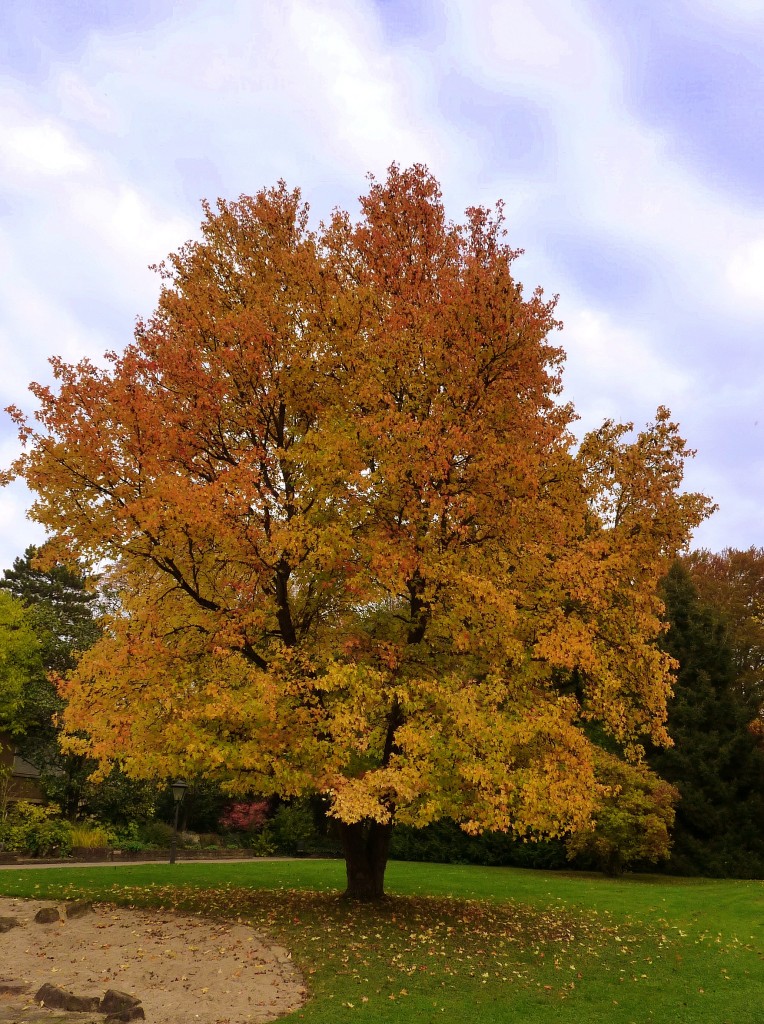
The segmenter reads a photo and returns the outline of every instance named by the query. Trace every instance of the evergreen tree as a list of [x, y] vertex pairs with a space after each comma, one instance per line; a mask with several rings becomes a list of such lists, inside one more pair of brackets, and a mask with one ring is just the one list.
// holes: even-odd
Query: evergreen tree
[[89, 787], [86, 781], [96, 766], [89, 758], [78, 755], [62, 754], [58, 742], [59, 729], [54, 718], [65, 706], [50, 678], [51, 673], [62, 674], [73, 668], [80, 653], [92, 646], [102, 633], [97, 620], [99, 599], [96, 593], [87, 589], [87, 580], [78, 567], [56, 564], [46, 569], [38, 568], [35, 563], [39, 551], [30, 545], [22, 558], [15, 558], [12, 569], [4, 571], [0, 589], [25, 610], [25, 623], [36, 639], [37, 656], [42, 670], [31, 674], [25, 685], [23, 727], [16, 729], [17, 750], [41, 769], [43, 790], [70, 815], [76, 814]]
[[722, 623], [712, 608], [702, 604], [686, 566], [676, 561], [664, 582], [663, 592], [669, 629], [664, 638], [664, 649], [680, 663], [672, 699], [669, 704], [668, 730], [674, 741], [674, 748], [651, 751], [650, 763], [660, 776], [678, 788], [682, 797], [677, 807], [673, 854], [668, 868], [683, 873], [717, 876], [764, 877], [764, 752], [760, 751], [748, 726], [756, 711], [737, 686], [733, 655]]
[[8, 593], [0, 592], [0, 732], [16, 737], [24, 733], [37, 718], [40, 696], [48, 685], [46, 678], [37, 635], [29, 620], [28, 611], [23, 604]]
[[98, 611], [97, 593], [88, 590], [85, 576], [78, 568], [57, 564], [48, 569], [40, 569], [35, 566], [38, 550], [30, 545], [22, 558], [15, 558], [12, 569], [4, 571], [0, 586], [27, 607], [41, 646], [41, 652], [46, 670], [62, 673], [74, 668], [77, 654], [91, 647], [102, 634], [96, 618]]

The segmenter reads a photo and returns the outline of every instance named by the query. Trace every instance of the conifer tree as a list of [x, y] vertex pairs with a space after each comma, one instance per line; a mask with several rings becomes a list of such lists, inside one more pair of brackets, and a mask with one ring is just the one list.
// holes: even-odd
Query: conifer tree
[[4, 570], [0, 586], [24, 604], [37, 634], [45, 668], [62, 674], [75, 666], [78, 654], [90, 648], [100, 637], [101, 630], [97, 620], [98, 608], [98, 594], [92, 589], [88, 590], [86, 576], [77, 567], [55, 563], [44, 570], [35, 563], [39, 553], [35, 546], [29, 546], [22, 557], [15, 558], [12, 569]]
[[69, 816], [75, 815], [79, 809], [89, 776], [97, 765], [84, 754], [62, 751], [59, 744], [60, 728], [57, 718], [65, 709], [65, 702], [58, 693], [51, 676], [72, 670], [81, 654], [95, 643], [102, 634], [98, 619], [98, 594], [88, 587], [86, 577], [77, 566], [54, 563], [43, 569], [38, 564], [38, 550], [30, 545], [22, 557], [15, 558], [12, 569], [5, 569], [0, 584], [0, 591], [24, 609], [24, 621], [35, 641], [39, 670], [28, 675], [23, 688], [23, 728], [18, 729], [15, 739], [17, 749], [42, 771], [42, 785], [49, 798], [55, 800]]
[[662, 643], [679, 665], [669, 706], [668, 729], [675, 746], [651, 752], [651, 766], [680, 792], [669, 868], [685, 873], [721, 876], [762, 877], [764, 873], [764, 752], [759, 750], [749, 727], [754, 710], [736, 685], [736, 671], [725, 627], [713, 610], [701, 602], [687, 567], [678, 560], [672, 567], [662, 587], [670, 627]]

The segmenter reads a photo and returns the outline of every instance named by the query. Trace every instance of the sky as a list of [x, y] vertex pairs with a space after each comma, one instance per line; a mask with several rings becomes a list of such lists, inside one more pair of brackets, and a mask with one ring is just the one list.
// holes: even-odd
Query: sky
[[[448, 215], [458, 222], [467, 206], [505, 201], [510, 244], [525, 251], [513, 268], [528, 293], [537, 285], [558, 298], [563, 331], [552, 339], [566, 348], [565, 395], [576, 404], [581, 432], [608, 418], [643, 426], [666, 404], [697, 456], [687, 467], [686, 486], [712, 496], [719, 509], [696, 533], [693, 546], [711, 548], [764, 546], [764, 33], [764, 0], [342, 0], [70, 0], [5, 0], [0, 7], [0, 405], [34, 409], [28, 383], [51, 381], [48, 358], [95, 358], [130, 343], [136, 317], [151, 314], [158, 294], [158, 276], [148, 268], [198, 234], [202, 199], [237, 198], [280, 180], [300, 187], [317, 223], [337, 205], [354, 213], [370, 172], [381, 178], [390, 164], [425, 163], [441, 184]], [[32, 497], [19, 483], [0, 491], [0, 571], [45, 535], [24, 515]], [[0, 413], [0, 466], [7, 466], [19, 448], [10, 417]]]

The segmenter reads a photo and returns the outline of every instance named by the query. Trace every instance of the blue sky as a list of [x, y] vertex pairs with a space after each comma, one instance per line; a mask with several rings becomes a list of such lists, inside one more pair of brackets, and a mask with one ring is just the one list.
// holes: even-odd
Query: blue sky
[[[457, 220], [467, 205], [505, 200], [511, 245], [526, 249], [515, 268], [524, 285], [560, 294], [561, 340], [567, 352], [566, 389], [587, 429], [607, 417], [643, 425], [661, 403], [669, 406], [698, 455], [688, 468], [687, 485], [713, 496], [720, 509], [696, 534], [695, 544], [715, 549], [764, 545], [764, 80], [764, 0], [278, 0], [128, 0], [116, 5], [93, 0], [5, 0], [0, 15], [0, 403], [32, 408], [27, 382], [49, 379], [48, 356], [95, 357], [130, 342], [135, 317], [152, 311], [159, 282], [147, 268], [197, 233], [201, 198], [235, 197], [283, 179], [302, 188], [318, 220], [338, 204], [354, 211], [369, 171], [381, 176], [390, 163], [425, 162], [442, 184], [448, 211]], [[24, 516], [31, 497], [16, 484], [0, 492], [0, 570], [41, 534]], [[5, 416], [0, 421], [0, 463], [7, 464], [17, 449], [13, 428]]]

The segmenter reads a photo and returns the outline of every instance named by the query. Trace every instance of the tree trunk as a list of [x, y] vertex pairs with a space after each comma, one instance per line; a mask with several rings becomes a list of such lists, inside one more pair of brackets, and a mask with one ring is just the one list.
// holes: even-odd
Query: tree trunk
[[346, 863], [347, 887], [343, 898], [366, 902], [383, 899], [384, 895], [384, 875], [387, 862], [392, 825], [385, 825], [372, 821], [365, 821], [353, 824], [338, 823]]

